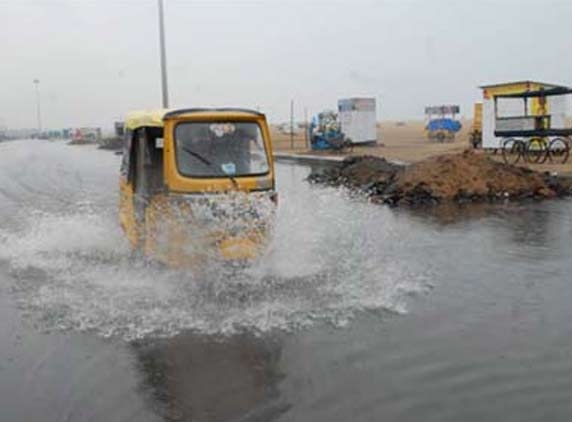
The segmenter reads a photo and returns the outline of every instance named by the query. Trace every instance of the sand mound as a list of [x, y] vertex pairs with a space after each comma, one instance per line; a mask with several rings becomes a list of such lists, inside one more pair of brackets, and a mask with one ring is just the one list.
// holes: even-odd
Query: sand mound
[[366, 192], [373, 200], [391, 204], [426, 204], [453, 201], [459, 202], [492, 200], [502, 198], [516, 199], [529, 198], [543, 198], [569, 195], [572, 191], [572, 179], [558, 177], [498, 162], [481, 153], [468, 150], [460, 154], [440, 156], [428, 159], [406, 167], [395, 165], [382, 158], [368, 156], [362, 157], [353, 157], [347, 160], [338, 168], [310, 176], [310, 181], [335, 185], [343, 185]]

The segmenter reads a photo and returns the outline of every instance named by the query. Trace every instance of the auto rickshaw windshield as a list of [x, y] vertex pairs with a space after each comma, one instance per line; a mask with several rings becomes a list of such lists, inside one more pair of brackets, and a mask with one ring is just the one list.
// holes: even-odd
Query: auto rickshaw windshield
[[195, 177], [233, 177], [261, 175], [268, 173], [269, 167], [265, 145], [259, 125], [254, 122], [242, 122], [219, 121], [215, 122], [181, 122], [175, 128], [176, 159], [179, 172], [184, 176]]

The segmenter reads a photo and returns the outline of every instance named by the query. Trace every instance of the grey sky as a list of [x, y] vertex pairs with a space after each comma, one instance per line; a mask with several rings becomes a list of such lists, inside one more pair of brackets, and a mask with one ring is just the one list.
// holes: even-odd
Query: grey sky
[[[305, 0], [165, 0], [171, 106], [233, 105], [260, 108], [273, 121], [287, 120], [289, 113], [289, 100], [295, 98], [297, 117], [302, 118], [304, 105], [311, 113], [324, 108], [335, 108], [337, 99], [346, 96], [376, 96], [380, 102], [380, 119], [422, 118], [425, 104], [460, 103], [464, 115], [472, 115], [472, 102], [479, 98], [478, 84], [516, 79], [536, 79], [548, 82], [572, 83], [572, 25], [572, 0], [425, 1]], [[53, 128], [92, 125], [110, 126], [128, 110], [159, 107], [160, 101], [157, 26], [157, 5], [155, 0], [0, 0], [0, 33], [2, 57], [0, 68], [0, 123], [12, 127], [35, 127], [33, 78], [40, 78], [44, 126]]]

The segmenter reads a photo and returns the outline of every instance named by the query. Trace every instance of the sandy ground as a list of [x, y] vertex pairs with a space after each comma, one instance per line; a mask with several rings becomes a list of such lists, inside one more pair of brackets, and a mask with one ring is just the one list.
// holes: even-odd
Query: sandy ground
[[[454, 142], [446, 143], [440, 143], [430, 142], [426, 139], [424, 131], [424, 122], [420, 121], [404, 122], [406, 126], [398, 126], [396, 122], [386, 121], [378, 124], [378, 146], [356, 146], [351, 154], [356, 155], [368, 154], [410, 162], [418, 161], [431, 156], [459, 152], [465, 149], [468, 145], [468, 129], [471, 125], [471, 121], [463, 122], [463, 129], [457, 136]], [[290, 136], [273, 129], [272, 137], [275, 149], [279, 151], [292, 151], [292, 144]], [[293, 150], [297, 152], [306, 152], [308, 149], [303, 131], [294, 136]], [[335, 152], [318, 152], [318, 154], [340, 154]]]
[[[394, 121], [385, 121], [378, 124], [378, 146], [355, 146], [353, 152], [341, 154], [343, 155], [368, 155], [381, 156], [391, 160], [397, 160], [409, 163], [417, 162], [427, 158], [447, 154], [458, 153], [470, 147], [469, 140], [469, 134], [472, 127], [472, 120], [462, 120], [463, 127], [453, 142], [439, 143], [430, 141], [426, 138], [423, 121], [408, 121], [401, 125]], [[295, 135], [292, 142], [290, 135], [281, 133], [273, 127], [272, 132], [272, 140], [276, 151], [291, 151], [301, 153], [309, 153], [323, 155], [340, 155], [338, 152], [320, 152], [310, 151], [307, 145], [303, 130]], [[554, 164], [519, 164], [538, 171], [551, 171], [562, 173], [572, 174], [572, 157], [566, 165]], [[495, 159], [502, 160], [501, 154], [490, 154]]]

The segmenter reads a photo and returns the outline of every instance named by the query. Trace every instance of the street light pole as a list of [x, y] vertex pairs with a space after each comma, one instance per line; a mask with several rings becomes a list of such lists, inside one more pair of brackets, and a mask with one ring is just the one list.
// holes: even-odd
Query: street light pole
[[41, 112], [40, 98], [39, 85], [40, 82], [39, 79], [34, 79], [33, 82], [35, 86], [36, 103], [37, 125], [38, 133], [39, 137], [42, 131]]
[[164, 17], [163, 0], [158, 0], [159, 18], [159, 29], [160, 51], [161, 70], [162, 92], [162, 104], [163, 108], [169, 108], [168, 88], [166, 66], [165, 36], [164, 23]]

